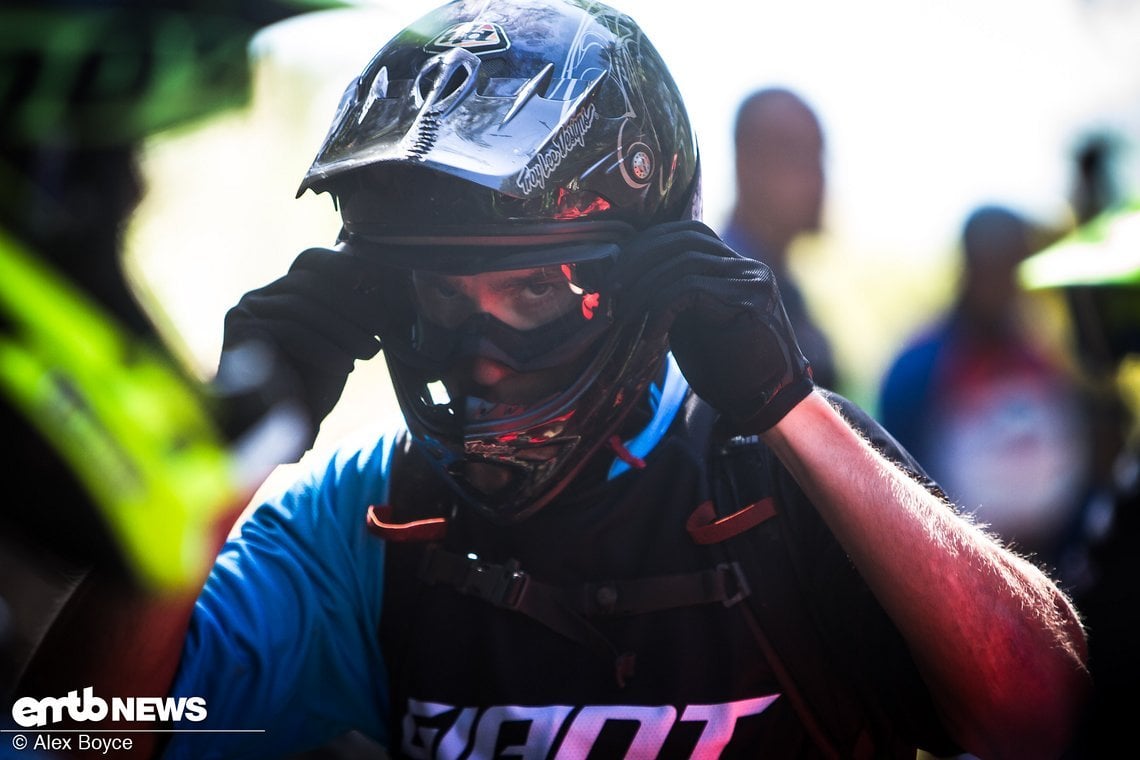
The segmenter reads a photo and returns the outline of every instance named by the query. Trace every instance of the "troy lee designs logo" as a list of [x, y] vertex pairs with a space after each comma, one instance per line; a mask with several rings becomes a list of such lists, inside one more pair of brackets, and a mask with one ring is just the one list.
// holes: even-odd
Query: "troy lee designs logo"
[[721, 704], [689, 705], [680, 710], [672, 706], [605, 705], [578, 707], [560, 705], [540, 706], [455, 707], [447, 704], [409, 700], [403, 723], [402, 751], [410, 757], [448, 760], [461, 757], [480, 758], [507, 756], [535, 759], [569, 760], [588, 757], [609, 724], [637, 725], [632, 740], [625, 734], [628, 745], [625, 758], [657, 758], [674, 727], [681, 722], [700, 727], [700, 733], [690, 757], [718, 757], [732, 738], [738, 718], [761, 714], [779, 695], [761, 697]]
[[576, 116], [556, 135], [547, 149], [537, 155], [531, 163], [521, 170], [516, 180], [516, 185], [526, 194], [545, 187], [546, 182], [570, 153], [576, 148], [585, 146], [585, 138], [596, 119], [596, 106], [592, 103]]

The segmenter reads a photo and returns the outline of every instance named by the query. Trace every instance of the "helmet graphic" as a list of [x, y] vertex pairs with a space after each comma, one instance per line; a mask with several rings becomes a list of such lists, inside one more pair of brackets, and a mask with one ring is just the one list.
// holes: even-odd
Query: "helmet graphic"
[[[615, 318], [615, 292], [605, 275], [632, 234], [658, 222], [693, 218], [700, 199], [697, 147], [681, 96], [663, 61], [632, 19], [600, 3], [578, 0], [554, 2], [458, 0], [423, 16], [385, 45], [348, 89], [324, 143], [299, 189], [332, 193], [342, 214], [344, 253], [372, 257], [392, 267], [388, 299], [395, 317], [381, 336], [396, 392], [411, 431], [465, 500], [498, 521], [520, 520], [550, 502], [618, 428], [662, 366], [666, 337], [646, 337], [643, 317]], [[531, 302], [541, 303], [544, 313], [512, 320], [453, 310], [457, 296], [469, 297], [467, 276], [492, 272], [505, 283], [521, 280]], [[448, 374], [474, 356], [490, 357], [528, 378], [547, 378], [541, 393], [490, 400]]]

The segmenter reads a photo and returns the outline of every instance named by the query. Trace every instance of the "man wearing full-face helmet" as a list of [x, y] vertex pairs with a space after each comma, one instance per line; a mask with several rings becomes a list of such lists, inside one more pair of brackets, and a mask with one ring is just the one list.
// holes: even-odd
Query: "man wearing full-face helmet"
[[288, 492], [256, 509], [221, 553], [196, 607], [171, 693], [205, 698], [209, 717], [170, 739], [169, 757], [266, 757], [313, 747], [350, 729], [362, 730], [399, 757], [525, 757], [910, 756], [921, 748], [989, 757], [1058, 755], [1070, 735], [1086, 684], [1083, 634], [1074, 609], [1048, 577], [959, 516], [908, 455], [852, 404], [814, 385], [766, 266], [736, 254], [699, 220], [699, 159], [680, 93], [661, 59], [630, 17], [589, 0], [458, 1], [427, 14], [384, 46], [350, 87], [301, 189], [332, 194], [344, 223], [335, 247], [306, 250], [281, 279], [247, 294], [227, 316], [220, 372], [232, 373], [231, 357], [256, 342], [284, 357], [315, 421], [332, 409], [355, 362], [384, 353], [407, 427], [360, 448], [345, 448]]

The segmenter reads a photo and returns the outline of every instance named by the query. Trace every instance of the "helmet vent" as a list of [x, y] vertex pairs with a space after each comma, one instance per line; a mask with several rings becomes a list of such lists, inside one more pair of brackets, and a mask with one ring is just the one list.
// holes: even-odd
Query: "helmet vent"
[[466, 69], [460, 68], [451, 72], [440, 93], [440, 100], [445, 100], [451, 95], [458, 91], [462, 85], [466, 82], [469, 76], [469, 72]]
[[459, 90], [469, 77], [469, 72], [461, 66], [450, 71], [439, 71], [444, 67], [440, 66], [431, 74], [436, 74], [436, 78], [432, 80], [431, 75], [420, 77], [418, 84], [419, 95], [424, 101], [428, 101], [434, 90], [437, 102], [445, 101]]
[[383, 99], [387, 98], [388, 89], [389, 83], [388, 70], [386, 66], [382, 66], [377, 73], [372, 82], [365, 100], [360, 109], [359, 115], [357, 119], [358, 124], [362, 122], [377, 99]]
[[419, 73], [415, 83], [414, 95], [423, 109], [445, 113], [460, 102], [464, 94], [474, 87], [474, 73], [480, 62], [476, 56], [463, 50], [454, 49], [430, 60]]
[[548, 62], [539, 73], [525, 84], [518, 94], [510, 109], [503, 119], [500, 125], [504, 125], [512, 119], [539, 90], [548, 88], [553, 75], [554, 65]]

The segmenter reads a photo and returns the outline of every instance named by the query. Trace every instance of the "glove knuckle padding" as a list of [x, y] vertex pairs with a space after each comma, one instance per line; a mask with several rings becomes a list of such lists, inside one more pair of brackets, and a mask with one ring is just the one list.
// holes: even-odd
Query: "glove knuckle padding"
[[619, 313], [649, 312], [652, 329], [669, 331], [671, 351], [693, 389], [747, 432], [760, 432], [772, 426], [812, 389], [810, 369], [797, 344], [781, 301], [777, 283], [770, 269], [761, 262], [741, 256], [720, 241], [708, 227], [697, 222], [670, 223], [646, 231], [623, 251], [623, 259], [615, 279], [624, 300]]

